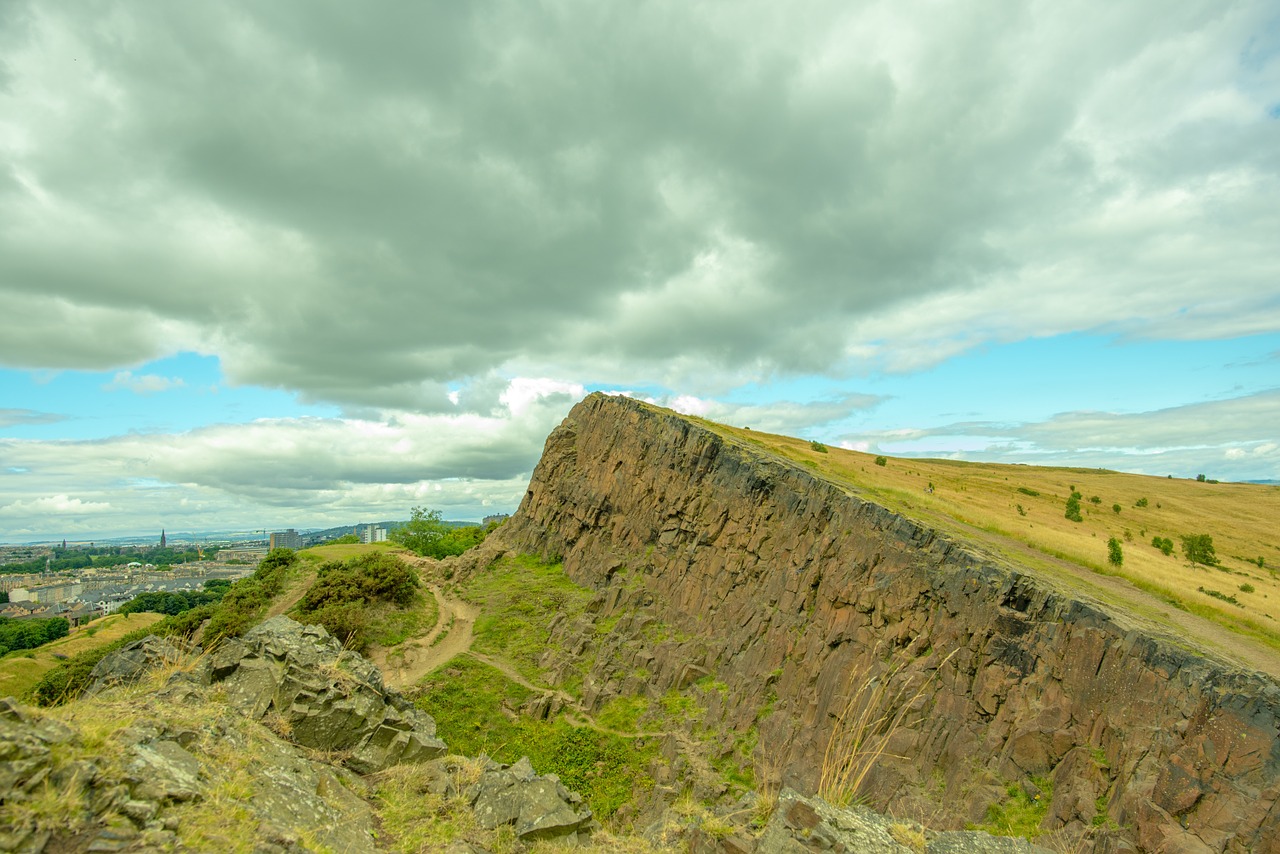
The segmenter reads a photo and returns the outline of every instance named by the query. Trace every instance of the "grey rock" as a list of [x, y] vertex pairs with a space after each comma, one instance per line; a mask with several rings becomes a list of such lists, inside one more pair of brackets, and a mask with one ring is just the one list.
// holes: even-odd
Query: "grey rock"
[[134, 798], [158, 802], [175, 801], [181, 802], [194, 800], [200, 796], [202, 787], [200, 761], [174, 741], [159, 741], [151, 743], [134, 745], [131, 749], [132, 758], [127, 768]]
[[117, 685], [132, 684], [155, 667], [180, 661], [186, 657], [187, 651], [168, 639], [151, 636], [132, 642], [102, 658], [90, 673], [91, 684], [85, 693], [90, 696]]
[[[854, 852], [883, 852], [887, 854], [919, 854], [919, 849], [895, 839], [895, 822], [864, 808], [837, 808], [816, 797], [805, 797], [790, 789], [783, 789], [776, 808], [756, 847], [758, 854], [806, 854], [813, 851]], [[976, 831], [952, 831], [937, 833], [906, 827], [923, 837], [927, 854], [1051, 854], [1047, 850], [1022, 839], [999, 837]]]
[[212, 679], [225, 685], [229, 702], [246, 716], [257, 719], [275, 715], [274, 727], [298, 744], [318, 750], [348, 752], [348, 766], [362, 774], [372, 773], [398, 763], [424, 761], [444, 755], [448, 748], [435, 735], [435, 722], [397, 693], [386, 688], [380, 671], [371, 662], [345, 649], [321, 626], [304, 626], [281, 615], [268, 620], [213, 655], [209, 668]]
[[518, 762], [510, 767], [501, 766], [487, 770], [467, 794], [479, 827], [491, 829], [507, 824], [513, 825], [517, 836], [522, 840], [567, 839], [592, 828], [592, 812], [581, 805], [581, 798], [565, 789], [554, 775], [538, 777], [526, 756]]

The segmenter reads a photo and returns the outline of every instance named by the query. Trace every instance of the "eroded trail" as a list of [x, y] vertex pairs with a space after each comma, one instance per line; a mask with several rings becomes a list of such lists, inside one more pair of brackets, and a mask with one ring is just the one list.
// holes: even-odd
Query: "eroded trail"
[[399, 689], [407, 688], [440, 665], [471, 648], [474, 623], [480, 612], [479, 607], [445, 595], [437, 585], [428, 583], [427, 587], [437, 603], [439, 616], [436, 624], [426, 636], [410, 640], [392, 649], [379, 649], [371, 657], [383, 672], [385, 681], [391, 687]]

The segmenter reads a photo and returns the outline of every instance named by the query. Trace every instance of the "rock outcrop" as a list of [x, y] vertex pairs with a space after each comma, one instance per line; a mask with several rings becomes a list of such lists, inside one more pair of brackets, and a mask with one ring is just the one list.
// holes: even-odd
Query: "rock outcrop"
[[819, 799], [805, 797], [791, 789], [784, 789], [780, 794], [774, 813], [754, 849], [757, 854], [808, 854], [819, 851], [847, 854], [862, 852], [880, 852], [884, 854], [1052, 854], [1049, 850], [1022, 839], [994, 837], [982, 832], [958, 831], [934, 832], [911, 823], [894, 821], [864, 808], [857, 807], [845, 809], [834, 807]]
[[[726, 733], [758, 732], [757, 758], [798, 789], [815, 792], [826, 746], [861, 684], [878, 680], [913, 705], [864, 788], [874, 805], [917, 803], [925, 810], [950, 806], [953, 821], [978, 820], [1009, 784], [1053, 786], [1044, 829], [1090, 835], [1101, 851], [1280, 852], [1280, 688], [1270, 678], [1208, 660], [1115, 613], [855, 495], [802, 469], [673, 413], [627, 399], [592, 394], [551, 435], [518, 513], [500, 529], [495, 546], [562, 558], [571, 579], [598, 592], [595, 617], [637, 627], [631, 642], [600, 656], [598, 636], [559, 624], [551, 646], [575, 655], [598, 653], [584, 685], [586, 700], [598, 706], [625, 688], [659, 695], [709, 673], [726, 689], [708, 702], [706, 728]], [[656, 621], [672, 629], [660, 638], [639, 630]]]

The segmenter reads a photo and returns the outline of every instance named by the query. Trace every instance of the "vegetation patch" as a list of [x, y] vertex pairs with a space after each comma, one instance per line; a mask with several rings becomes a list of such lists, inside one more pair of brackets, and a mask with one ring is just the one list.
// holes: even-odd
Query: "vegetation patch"
[[[420, 630], [428, 617], [415, 574], [398, 556], [382, 551], [369, 551], [344, 561], [332, 561], [319, 566], [316, 580], [303, 596], [298, 606], [297, 616], [300, 622], [322, 625], [348, 648], [363, 652], [374, 639], [387, 647], [402, 642]], [[434, 625], [434, 614], [429, 625]]]
[[541, 674], [538, 662], [550, 642], [549, 623], [558, 613], [571, 620], [582, 614], [593, 593], [574, 584], [564, 573], [562, 564], [544, 562], [533, 556], [504, 557], [470, 579], [463, 592], [464, 598], [483, 607], [483, 612], [474, 625], [475, 646], [476, 651], [506, 659], [529, 680], [538, 680]]
[[1034, 839], [1042, 833], [1040, 825], [1047, 813], [1052, 799], [1052, 782], [1046, 778], [1033, 777], [1031, 781], [1034, 785], [1026, 789], [1012, 782], [1006, 788], [1007, 799], [988, 806], [985, 822], [971, 829], [982, 830], [997, 836], [1008, 836]]
[[656, 752], [656, 745], [640, 746], [639, 741], [568, 724], [563, 718], [545, 722], [515, 713], [534, 693], [504, 676], [501, 672], [473, 658], [463, 655], [429, 675], [420, 685], [421, 692], [415, 703], [435, 719], [438, 733], [452, 751], [470, 755], [485, 754], [499, 762], [512, 763], [527, 755], [538, 773], [556, 773], [567, 788], [579, 792], [598, 818], [607, 819], [624, 803], [653, 785], [646, 768]]

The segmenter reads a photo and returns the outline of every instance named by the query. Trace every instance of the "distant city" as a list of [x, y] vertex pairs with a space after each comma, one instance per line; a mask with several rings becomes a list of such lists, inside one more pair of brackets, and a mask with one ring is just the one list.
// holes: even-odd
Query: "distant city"
[[[112, 612], [142, 593], [198, 591], [211, 579], [235, 580], [251, 574], [262, 559], [274, 548], [302, 549], [353, 536], [361, 543], [383, 543], [403, 521], [387, 521], [306, 531], [289, 528], [280, 531], [172, 533], [162, 530], [158, 536], [117, 538], [77, 542], [64, 539], [21, 544], [0, 544], [0, 617], [12, 619], [64, 617], [74, 626]], [[507, 519], [507, 514], [484, 517], [482, 525]], [[475, 522], [447, 521], [450, 527], [473, 526]]]

